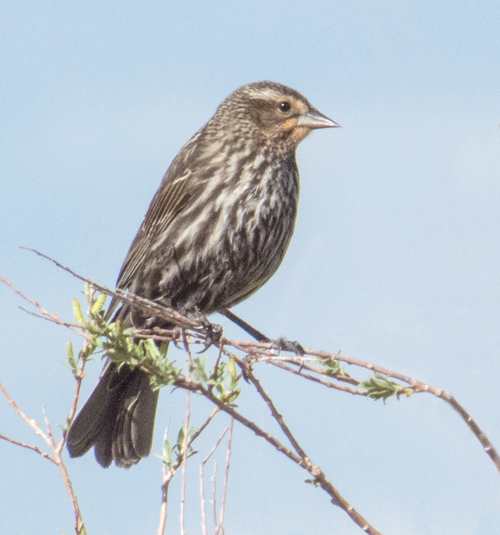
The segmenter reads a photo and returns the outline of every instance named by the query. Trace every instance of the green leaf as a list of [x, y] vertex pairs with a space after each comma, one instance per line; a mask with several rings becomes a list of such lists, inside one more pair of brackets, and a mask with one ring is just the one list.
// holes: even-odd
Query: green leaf
[[107, 298], [106, 294], [102, 293], [101, 293], [97, 299], [93, 304], [91, 310], [92, 315], [97, 315], [102, 309], [105, 303]]
[[145, 357], [150, 360], [155, 361], [158, 356], [159, 358], [160, 354], [160, 353], [157, 346], [153, 340], [151, 339], [146, 339], [142, 341], [141, 340], [140, 344], [143, 348]]
[[229, 372], [234, 381], [235, 380], [237, 379], [237, 370], [236, 366], [235, 361], [232, 357], [229, 361], [228, 366]]
[[178, 435], [177, 444], [179, 448], [179, 450], [181, 450], [183, 446], [185, 433], [184, 432], [184, 424], [180, 429]]
[[70, 363], [70, 364], [74, 364], [75, 360], [74, 358], [74, 354], [73, 345], [71, 341], [68, 341], [67, 344], [67, 356]]
[[331, 377], [335, 377], [344, 376], [344, 371], [341, 366], [339, 361], [334, 359], [329, 358], [329, 359], [323, 361], [325, 375]]
[[83, 324], [84, 322], [83, 314], [81, 308], [79, 301], [75, 298], [72, 299], [73, 307], [73, 312], [77, 320], [80, 324]]
[[194, 358], [193, 361], [192, 372], [196, 378], [200, 380], [201, 382], [205, 383], [209, 380], [208, 375], [206, 369], [207, 364], [208, 356], [202, 360], [199, 358]]
[[67, 345], [67, 357], [73, 373], [75, 376], [77, 373], [77, 367], [74, 355], [74, 351], [72, 342], [68, 340]]
[[358, 387], [365, 389], [367, 397], [369, 397], [376, 400], [381, 399], [385, 400], [390, 397], [395, 396], [400, 397], [407, 389], [398, 383], [391, 381], [383, 374], [375, 372], [375, 376], [366, 381], [360, 382]]
[[230, 404], [234, 402], [239, 396], [241, 392], [240, 388], [237, 389], [233, 391], [229, 392], [227, 392], [224, 396], [224, 397], [223, 401], [228, 404]]
[[169, 345], [169, 343], [167, 342], [163, 342], [160, 347], [160, 357], [166, 360], [168, 351]]
[[170, 467], [172, 462], [172, 448], [169, 441], [166, 439], [164, 440], [163, 449], [163, 454], [160, 456], [161, 455], [157, 455]]

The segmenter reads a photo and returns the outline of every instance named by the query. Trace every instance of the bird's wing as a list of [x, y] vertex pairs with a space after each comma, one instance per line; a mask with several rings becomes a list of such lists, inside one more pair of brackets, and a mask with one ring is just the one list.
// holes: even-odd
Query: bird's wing
[[[139, 267], [143, 261], [155, 237], [162, 233], [188, 202], [194, 193], [195, 186], [193, 181], [189, 179], [192, 174], [191, 168], [196, 166], [197, 155], [200, 149], [199, 141], [203, 136], [203, 127], [187, 142], [174, 159], [164, 176], [162, 182], [151, 203], [140, 228], [128, 252], [117, 280], [117, 288], [122, 289], [129, 288]], [[112, 309], [111, 305], [116, 304], [112, 302], [110, 306], [110, 312]]]
[[117, 281], [117, 287], [124, 289], [128, 288], [153, 241], [156, 236], [164, 232], [176, 216], [189, 201], [191, 194], [189, 186], [189, 178], [192, 173], [189, 168], [185, 168], [183, 173], [176, 178], [172, 179], [169, 172], [152, 201], [144, 220], [131, 246], [123, 265]]

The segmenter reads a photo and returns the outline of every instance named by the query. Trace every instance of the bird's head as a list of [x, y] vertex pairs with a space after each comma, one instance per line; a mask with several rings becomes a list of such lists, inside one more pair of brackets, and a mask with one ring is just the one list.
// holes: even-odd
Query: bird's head
[[229, 96], [220, 106], [214, 118], [219, 119], [231, 126], [231, 130], [258, 137], [261, 142], [280, 144], [283, 148], [294, 150], [298, 145], [312, 130], [322, 128], [338, 127], [338, 124], [321, 113], [300, 93], [284, 85], [273, 82], [266, 81], [249, 84], [241, 87]]

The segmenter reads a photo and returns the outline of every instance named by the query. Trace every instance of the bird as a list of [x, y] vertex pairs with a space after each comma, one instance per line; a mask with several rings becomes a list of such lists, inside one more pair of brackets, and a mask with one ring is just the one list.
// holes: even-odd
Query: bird
[[[237, 318], [229, 309], [246, 299], [264, 285], [276, 271], [283, 260], [294, 230], [299, 198], [299, 173], [296, 161], [296, 148], [313, 130], [340, 126], [320, 112], [298, 91], [276, 82], [262, 81], [244, 85], [228, 96], [220, 105], [213, 116], [181, 149], [166, 172], [126, 257], [117, 280], [117, 288], [188, 314], [200, 313], [206, 316], [218, 312]], [[71, 457], [80, 457], [93, 447], [99, 465], [107, 467], [114, 461], [117, 466], [129, 468], [151, 453], [158, 394], [150, 385], [149, 375], [138, 367], [120, 366], [108, 359], [104, 366], [99, 382], [68, 430], [67, 445]], [[126, 327], [143, 328], [172, 328], [167, 322], [150, 315], [124, 302], [115, 314], [114, 320], [121, 320]], [[118, 304], [111, 302], [110, 310]]]

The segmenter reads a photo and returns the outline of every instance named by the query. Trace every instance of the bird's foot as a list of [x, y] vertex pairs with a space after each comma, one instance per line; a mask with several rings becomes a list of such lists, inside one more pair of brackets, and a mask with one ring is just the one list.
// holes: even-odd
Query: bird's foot
[[222, 336], [223, 332], [222, 326], [210, 322], [205, 315], [197, 311], [193, 317], [193, 319], [199, 321], [201, 327], [203, 328], [205, 336], [204, 347], [197, 353], [202, 353], [206, 351], [211, 346], [219, 342]]
[[297, 356], [303, 356], [305, 353], [305, 351], [301, 344], [296, 341], [290, 341], [282, 337], [275, 340], [270, 340], [270, 342], [276, 345], [280, 351], [288, 351], [293, 353]]
[[250, 383], [250, 376], [252, 375], [253, 371], [253, 365], [255, 361], [255, 356], [251, 355], [252, 354], [247, 354], [241, 361], [241, 367], [242, 375], [244, 379], [247, 383]]

